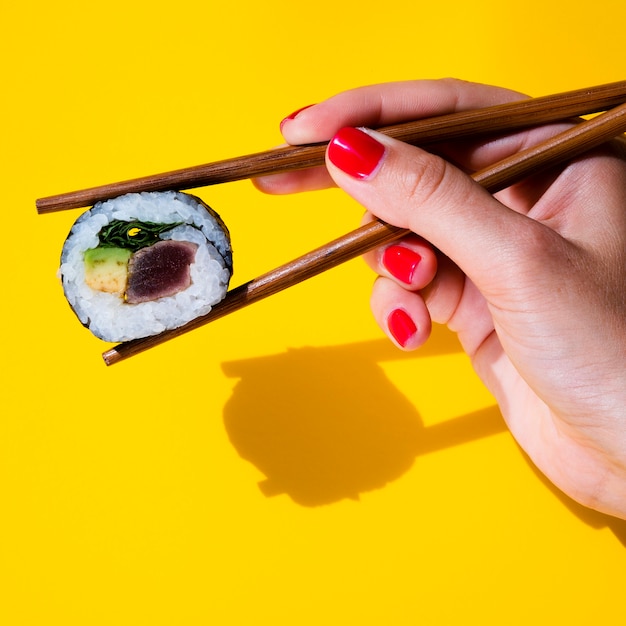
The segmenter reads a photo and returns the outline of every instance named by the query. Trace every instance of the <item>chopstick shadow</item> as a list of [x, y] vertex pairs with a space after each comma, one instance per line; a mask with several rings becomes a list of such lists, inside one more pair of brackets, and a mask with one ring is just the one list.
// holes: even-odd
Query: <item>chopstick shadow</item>
[[[267, 497], [284, 493], [300, 505], [310, 507], [325, 505], [345, 499], [358, 499], [360, 494], [384, 487], [407, 472], [419, 456], [503, 432], [507, 429], [497, 405], [426, 427], [415, 408], [388, 379], [379, 363], [461, 352], [456, 336], [441, 327], [435, 327], [432, 338], [416, 353], [401, 352], [385, 339], [333, 347], [304, 347], [274, 355], [223, 363], [223, 371], [227, 376], [239, 379], [224, 409], [225, 428], [232, 444], [240, 456], [256, 466], [266, 478], [258, 486]], [[577, 516], [593, 527], [610, 526], [626, 546], [626, 524], [587, 509], [570, 500], [537, 472], [540, 478]]]

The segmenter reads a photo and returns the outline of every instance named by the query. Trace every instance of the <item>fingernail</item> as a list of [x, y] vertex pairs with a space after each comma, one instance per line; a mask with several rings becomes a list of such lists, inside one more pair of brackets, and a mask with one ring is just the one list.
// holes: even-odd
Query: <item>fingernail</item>
[[281, 132], [284, 125], [287, 121], [295, 119], [299, 113], [309, 108], [314, 105], [311, 104], [300, 108], [284, 118], [280, 123], [280, 126]]
[[392, 245], [385, 249], [383, 254], [382, 261], [386, 269], [397, 279], [407, 284], [411, 283], [415, 271], [421, 260], [421, 256], [412, 250], [403, 246], [397, 245]]
[[405, 347], [409, 341], [415, 334], [417, 331], [417, 327], [409, 315], [403, 309], [396, 309], [389, 314], [387, 321], [388, 328], [391, 334], [400, 346]]
[[373, 174], [384, 155], [385, 147], [370, 135], [359, 129], [351, 127], [345, 127], [337, 132], [331, 141], [328, 148], [328, 155], [331, 162], [337, 167], [352, 177], [359, 179], [365, 179]]

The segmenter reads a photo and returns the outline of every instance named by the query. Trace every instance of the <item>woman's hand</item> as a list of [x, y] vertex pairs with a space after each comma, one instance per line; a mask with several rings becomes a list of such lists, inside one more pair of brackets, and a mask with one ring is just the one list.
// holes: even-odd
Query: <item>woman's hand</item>
[[326, 167], [258, 179], [254, 184], [271, 194], [310, 190], [336, 184], [362, 204], [371, 215], [416, 233], [403, 241], [367, 255], [366, 260], [378, 275], [370, 304], [380, 326], [401, 349], [414, 349], [428, 338], [431, 320], [444, 324], [457, 333], [479, 376], [495, 397], [512, 434], [535, 463], [562, 490], [581, 503], [606, 513], [626, 518], [626, 151], [621, 140], [548, 174], [533, 177], [492, 196], [467, 175], [564, 129], [564, 124], [555, 124], [487, 141], [450, 143], [434, 147], [435, 155], [356, 126], [377, 126], [521, 99], [520, 94], [493, 87], [451, 80], [385, 84], [348, 91], [284, 119], [281, 128], [289, 144], [330, 140]]

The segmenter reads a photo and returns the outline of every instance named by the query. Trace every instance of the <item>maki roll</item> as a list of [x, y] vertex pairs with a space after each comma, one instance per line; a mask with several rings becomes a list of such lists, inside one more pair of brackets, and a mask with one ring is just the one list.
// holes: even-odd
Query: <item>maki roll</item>
[[173, 191], [134, 193], [98, 203], [79, 217], [72, 227], [63, 247], [59, 272], [66, 298], [81, 322], [96, 336], [106, 341], [117, 342], [145, 337], [178, 327], [206, 313], [226, 295], [233, 267], [229, 232], [219, 215], [198, 198], [188, 194]]

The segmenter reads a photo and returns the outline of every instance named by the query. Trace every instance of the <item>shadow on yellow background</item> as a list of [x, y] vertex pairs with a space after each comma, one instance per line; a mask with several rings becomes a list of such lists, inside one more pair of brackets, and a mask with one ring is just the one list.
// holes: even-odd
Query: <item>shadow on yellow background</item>
[[[345, 499], [358, 500], [361, 494], [383, 487], [408, 471], [419, 456], [504, 432], [507, 428], [496, 405], [426, 427], [414, 405], [390, 382], [379, 362], [442, 355], [461, 351], [452, 333], [438, 332], [417, 354], [400, 352], [384, 339], [340, 346], [298, 348], [279, 354], [223, 363], [226, 376], [240, 379], [224, 409], [225, 427], [231, 442], [241, 457], [253, 464], [266, 477], [258, 486], [267, 497], [284, 494], [300, 505], [310, 507], [326, 505]], [[540, 480], [580, 519], [593, 528], [609, 527], [626, 546], [626, 523], [585, 508], [560, 492], [528, 461]]]

